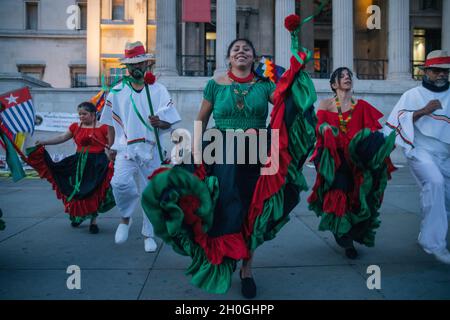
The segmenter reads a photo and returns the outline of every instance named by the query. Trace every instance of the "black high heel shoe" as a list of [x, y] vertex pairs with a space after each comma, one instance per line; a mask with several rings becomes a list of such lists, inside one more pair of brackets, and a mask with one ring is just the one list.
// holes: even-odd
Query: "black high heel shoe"
[[256, 297], [256, 284], [253, 278], [253, 277], [242, 278], [242, 274], [240, 270], [241, 288], [241, 292], [244, 297], [248, 299], [252, 299]]
[[78, 222], [72, 221], [71, 224], [71, 226], [75, 228], [80, 226], [82, 222]]
[[345, 249], [345, 253], [347, 257], [348, 258], [353, 260], [354, 258], [355, 260], [358, 255], [358, 253], [354, 247], [353, 241], [352, 238], [347, 235], [341, 236], [343, 237], [338, 237], [334, 235], [335, 240], [337, 244], [341, 247]]
[[99, 228], [98, 228], [97, 224], [91, 224], [89, 227], [89, 232], [92, 234], [97, 234], [99, 232]]

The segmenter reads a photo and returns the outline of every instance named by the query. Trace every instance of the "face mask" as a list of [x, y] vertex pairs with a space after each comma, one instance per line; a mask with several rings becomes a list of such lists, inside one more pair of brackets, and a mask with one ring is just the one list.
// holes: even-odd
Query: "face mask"
[[140, 67], [142, 68], [130, 66], [129, 68], [129, 72], [132, 77], [137, 80], [141, 80], [145, 77], [144, 76], [146, 69], [145, 67]]
[[423, 78], [422, 84], [423, 86], [431, 91], [436, 92], [441, 92], [445, 91], [449, 89], [449, 83], [448, 79], [440, 79], [435, 81], [431, 81], [427, 75], [424, 75]]

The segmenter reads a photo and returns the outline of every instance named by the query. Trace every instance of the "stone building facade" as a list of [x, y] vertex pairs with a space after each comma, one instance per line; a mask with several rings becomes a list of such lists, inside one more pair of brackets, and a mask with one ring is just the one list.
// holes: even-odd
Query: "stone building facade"
[[[320, 0], [211, 0], [211, 23], [181, 22], [182, 0], [2, 0], [0, 14], [0, 74], [21, 73], [49, 83], [54, 87], [61, 88], [99, 85], [102, 77], [114, 77], [125, 72], [118, 60], [127, 41], [141, 40], [155, 57], [155, 72], [162, 76], [185, 76], [190, 77], [211, 76], [215, 70], [222, 71], [226, 68], [225, 52], [230, 41], [237, 37], [245, 37], [253, 42], [259, 55], [271, 56], [278, 65], [288, 66], [290, 37], [283, 25], [284, 17], [295, 12], [304, 18], [312, 14], [319, 6]], [[450, 49], [450, 0], [331, 0], [323, 12], [303, 28], [300, 39], [304, 46], [314, 51], [314, 62], [307, 67], [315, 78], [327, 78], [334, 67], [346, 65], [352, 68], [360, 80], [408, 80], [420, 76], [418, 68], [413, 67], [422, 63], [428, 51], [440, 48]], [[68, 26], [74, 4], [79, 7], [79, 23], [73, 31]]]

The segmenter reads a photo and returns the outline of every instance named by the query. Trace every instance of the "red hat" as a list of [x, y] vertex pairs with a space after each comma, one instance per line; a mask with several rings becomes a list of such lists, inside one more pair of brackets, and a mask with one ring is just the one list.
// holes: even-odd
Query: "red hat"
[[145, 61], [154, 59], [154, 55], [146, 53], [144, 45], [139, 41], [135, 41], [137, 42], [127, 42], [126, 45], [125, 51], [125, 55], [121, 60], [120, 58], [121, 63], [126, 64], [134, 64], [139, 63]]
[[431, 52], [427, 55], [427, 57], [425, 63], [423, 66], [421, 66], [422, 69], [433, 68], [450, 69], [450, 56], [448, 56], [447, 51], [440, 50], [436, 50]]

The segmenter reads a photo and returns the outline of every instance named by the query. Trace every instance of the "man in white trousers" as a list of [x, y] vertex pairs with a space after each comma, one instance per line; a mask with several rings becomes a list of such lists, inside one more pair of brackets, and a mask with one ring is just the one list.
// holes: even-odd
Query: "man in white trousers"
[[390, 115], [385, 127], [385, 134], [393, 129], [397, 131], [396, 145], [403, 147], [410, 169], [421, 189], [420, 199], [423, 218], [421, 224], [418, 242], [427, 253], [432, 254], [443, 263], [450, 264], [450, 254], [447, 248], [448, 215], [450, 214], [450, 98], [449, 81], [450, 59], [446, 51], [437, 50], [429, 53], [423, 68], [425, 74], [421, 85], [404, 93]]
[[[111, 147], [108, 155], [110, 159], [114, 161], [114, 173], [111, 183], [116, 203], [122, 218], [115, 235], [115, 243], [120, 244], [127, 240], [130, 227], [132, 223], [132, 213], [140, 204], [141, 194], [147, 183], [147, 177], [161, 165], [163, 155], [156, 138], [157, 131], [168, 129], [173, 124], [181, 120], [166, 88], [161, 84], [155, 82], [152, 74], [147, 72], [151, 55], [146, 53], [143, 44], [138, 41], [126, 44], [125, 57], [120, 61], [127, 66], [130, 77], [113, 88], [108, 95], [101, 117], [100, 122], [109, 125], [109, 143]], [[143, 218], [142, 233], [144, 237], [144, 248], [146, 252], [154, 252], [158, 248], [154, 238], [153, 227], [143, 210]]]

